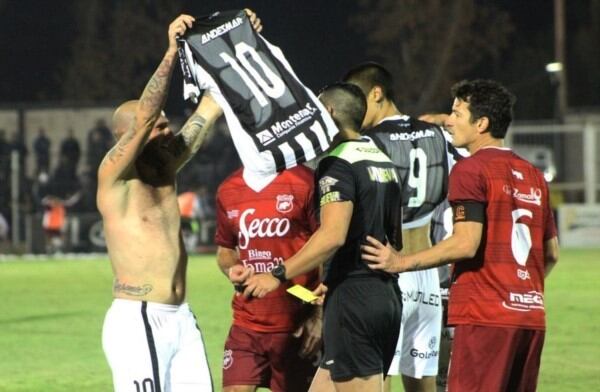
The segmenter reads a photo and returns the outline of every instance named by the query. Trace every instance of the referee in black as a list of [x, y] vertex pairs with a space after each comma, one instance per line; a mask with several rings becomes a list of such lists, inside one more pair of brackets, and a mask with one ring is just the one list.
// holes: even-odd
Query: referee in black
[[401, 213], [400, 190], [397, 173], [392, 162], [368, 137], [361, 136], [359, 131], [366, 111], [366, 98], [359, 88], [347, 83], [336, 83], [325, 88], [319, 97], [340, 129], [338, 144], [319, 164], [316, 175], [321, 225], [301, 250], [269, 273], [255, 275], [247, 280], [245, 294], [260, 297], [277, 288], [280, 283], [310, 270], [331, 259], [326, 269], [325, 284], [328, 288], [324, 309], [323, 341], [324, 349], [322, 361], [309, 391], [382, 391], [384, 379], [392, 359], [400, 329], [401, 303], [395, 276], [385, 273], [374, 273], [361, 258], [360, 247], [368, 234], [398, 248], [401, 244]]

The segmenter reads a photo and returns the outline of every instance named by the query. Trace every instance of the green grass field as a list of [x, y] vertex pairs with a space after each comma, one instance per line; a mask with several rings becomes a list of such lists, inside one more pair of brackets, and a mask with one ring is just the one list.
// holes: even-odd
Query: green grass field
[[[111, 270], [107, 260], [65, 260], [57, 259], [35, 261], [25, 260], [0, 262], [0, 392], [70, 391], [103, 392], [110, 391], [112, 386], [108, 367], [105, 362], [100, 339], [104, 314], [111, 302]], [[538, 391], [600, 391], [600, 250], [563, 250], [560, 262], [549, 279], [546, 290], [546, 303], [548, 314], [548, 327]], [[232, 288], [219, 273], [213, 256], [192, 257], [189, 268], [189, 284], [188, 299], [196, 314], [204, 334], [216, 388], [220, 391], [222, 346], [228, 329], [231, 316], [229, 305]], [[395, 390], [400, 390], [400, 382], [395, 381]]]

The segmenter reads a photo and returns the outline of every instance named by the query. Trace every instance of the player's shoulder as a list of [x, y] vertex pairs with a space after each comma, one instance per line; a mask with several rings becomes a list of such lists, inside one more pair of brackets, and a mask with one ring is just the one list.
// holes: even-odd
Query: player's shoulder
[[369, 136], [364, 136], [356, 140], [349, 140], [341, 143], [327, 155], [328, 162], [335, 162], [336, 159], [351, 164], [361, 161], [390, 162], [389, 158], [377, 145]]
[[339, 154], [331, 154], [335, 151], [331, 151], [329, 154], [322, 158], [319, 162], [315, 173], [315, 177], [316, 181], [321, 182], [321, 180], [325, 178], [336, 177], [342, 177], [353, 176], [354, 170], [351, 163], [339, 156]]
[[432, 123], [420, 120], [414, 117], [403, 114], [401, 115], [396, 115], [385, 118], [378, 124], [371, 129], [384, 132], [408, 132], [416, 130], [423, 130], [430, 129], [440, 133], [442, 133], [442, 129], [439, 125]]
[[319, 162], [315, 173], [315, 177], [319, 177], [325, 172], [333, 168], [338, 168], [345, 167], [351, 170], [351, 166], [347, 160], [346, 160], [338, 154], [332, 155], [333, 150], [331, 153], [322, 158]]
[[519, 155], [515, 152], [511, 150], [511, 161], [515, 167], [521, 168], [530, 172], [535, 174], [534, 175], [545, 182], [544, 175], [542, 171], [531, 162], [525, 158]]
[[443, 128], [440, 125], [421, 120], [417, 118], [410, 117], [411, 127], [416, 130], [431, 130], [435, 132], [437, 136], [442, 137], [446, 139]]
[[369, 131], [369, 134], [384, 142], [412, 142], [419, 139], [428, 138], [434, 138], [445, 142], [446, 140], [443, 132], [443, 128], [435, 124], [426, 122], [406, 115], [394, 115], [383, 120]]
[[530, 161], [523, 157], [513, 150], [511, 149], [507, 149], [507, 150], [512, 161], [522, 165], [527, 166], [535, 167]]
[[450, 175], [454, 174], [456, 176], [466, 172], [471, 173], [478, 172], [483, 170], [483, 164], [484, 160], [483, 160], [481, 155], [476, 154], [471, 156], [465, 157], [457, 161], [453, 167]]
[[447, 137], [444, 132], [444, 130], [441, 126], [411, 117], [409, 118], [410, 126], [409, 128], [411, 133], [415, 140], [422, 139], [432, 139], [436, 141], [435, 143], [442, 145], [446, 148], [448, 141]]
[[389, 134], [403, 132], [409, 132], [411, 125], [411, 118], [406, 115], [394, 115], [385, 118], [376, 125], [369, 130], [369, 134], [383, 136]]

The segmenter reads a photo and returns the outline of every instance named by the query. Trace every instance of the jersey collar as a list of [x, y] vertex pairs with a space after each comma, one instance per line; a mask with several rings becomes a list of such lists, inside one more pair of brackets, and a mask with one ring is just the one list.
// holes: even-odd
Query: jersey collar
[[393, 115], [384, 118], [377, 123], [376, 126], [386, 121], [401, 120], [407, 121], [411, 118], [407, 115]]
[[485, 147], [481, 147], [480, 150], [489, 149], [494, 149], [504, 151], [509, 151], [513, 150], [509, 147], [505, 147], [489, 146], [483, 146]]
[[278, 173], [267, 175], [256, 173], [245, 168], [244, 167], [242, 175], [244, 182], [254, 191], [258, 193], [268, 186], [273, 180], [277, 177]]

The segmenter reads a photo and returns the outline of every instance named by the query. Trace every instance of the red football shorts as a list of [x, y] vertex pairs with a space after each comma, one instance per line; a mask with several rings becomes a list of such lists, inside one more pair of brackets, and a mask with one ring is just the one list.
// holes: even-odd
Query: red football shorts
[[301, 347], [301, 339], [293, 337], [291, 333], [268, 333], [252, 331], [233, 325], [225, 344], [223, 367], [223, 387], [239, 385], [254, 385], [265, 388], [269, 388], [274, 392], [306, 392], [316, 371], [315, 358], [309, 359], [300, 358], [298, 354]]
[[541, 354], [544, 341], [545, 331], [537, 330], [501, 327], [466, 325], [456, 325], [450, 363], [448, 382], [448, 392], [484, 391], [489, 392], [532, 392], [536, 390]]

